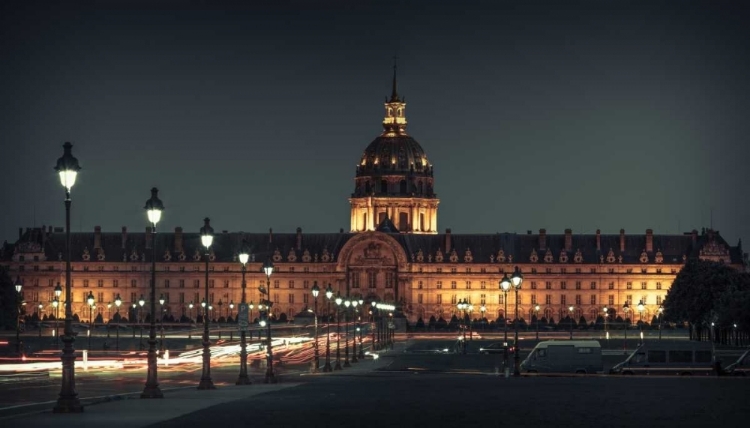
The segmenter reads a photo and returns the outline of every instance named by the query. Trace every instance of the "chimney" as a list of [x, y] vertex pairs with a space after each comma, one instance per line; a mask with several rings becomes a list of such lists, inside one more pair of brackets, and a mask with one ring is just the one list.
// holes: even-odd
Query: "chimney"
[[543, 251], [546, 250], [546, 229], [539, 229], [539, 249]]
[[122, 249], [126, 249], [127, 239], [127, 227], [123, 226], [122, 229], [122, 238], [121, 247]]
[[565, 229], [565, 251], [572, 251], [572, 230], [570, 229]]
[[182, 227], [175, 227], [174, 234], [175, 234], [174, 241], [174, 252], [179, 253], [183, 252], [183, 231]]
[[597, 229], [596, 232], [596, 247], [597, 251], [601, 252], [601, 234], [600, 229]]
[[691, 234], [692, 240], [692, 245], [695, 246], [697, 245], [697, 239], [698, 231], [695, 229], [693, 229]]
[[620, 229], [620, 252], [624, 252], [625, 250], [625, 231], [624, 229]]
[[151, 228], [150, 226], [145, 228], [145, 247], [146, 249], [150, 249], [152, 244], [152, 237]]
[[646, 232], [646, 249], [645, 247], [646, 252], [653, 252], [653, 230], [651, 229], [647, 229]]
[[445, 253], [449, 253], [452, 249], [451, 230], [449, 227], [447, 230], [446, 228], [445, 245]]
[[299, 226], [296, 230], [297, 234], [296, 235], [296, 249], [299, 251], [303, 250], [302, 249], [302, 230]]
[[272, 228], [269, 228], [269, 244], [273, 243], [272, 242]]
[[98, 249], [102, 248], [101, 243], [101, 226], [95, 226], [94, 237], [94, 243], [93, 247], [95, 250]]

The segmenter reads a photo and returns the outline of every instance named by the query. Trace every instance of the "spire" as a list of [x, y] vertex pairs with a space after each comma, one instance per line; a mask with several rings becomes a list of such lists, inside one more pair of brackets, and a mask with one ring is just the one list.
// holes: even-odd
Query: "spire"
[[393, 74], [392, 91], [391, 97], [389, 102], [398, 102], [402, 101], [399, 98], [397, 91], [397, 56], [394, 56]]

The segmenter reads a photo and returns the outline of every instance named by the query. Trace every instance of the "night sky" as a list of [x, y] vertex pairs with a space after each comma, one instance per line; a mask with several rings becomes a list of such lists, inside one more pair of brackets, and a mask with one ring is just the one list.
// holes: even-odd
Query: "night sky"
[[207, 215], [216, 230], [242, 231], [327, 232], [349, 231], [349, 196], [353, 190], [355, 167], [364, 149], [381, 131], [384, 97], [390, 94], [393, 55], [398, 53], [399, 91], [406, 99], [407, 131], [422, 145], [435, 170], [439, 229], [462, 233], [525, 232], [545, 228], [551, 233], [575, 232], [632, 233], [679, 233], [712, 225], [734, 246], [740, 237], [750, 239], [749, 169], [750, 101], [750, 9], [744, 2], [522, 1], [311, 1], [217, 2], [151, 1], [49, 2], [4, 0], [0, 6], [0, 133], [1, 139], [0, 240], [16, 241], [19, 227], [64, 226], [64, 192], [53, 169], [65, 141], [70, 141], [83, 169], [73, 190], [73, 231], [143, 229], [148, 225], [143, 206], [155, 185], [166, 207], [160, 229], [198, 231]]

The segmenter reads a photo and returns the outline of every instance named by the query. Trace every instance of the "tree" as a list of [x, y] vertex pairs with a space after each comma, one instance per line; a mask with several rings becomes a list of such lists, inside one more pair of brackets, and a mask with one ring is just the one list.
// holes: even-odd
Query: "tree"
[[428, 326], [430, 330], [434, 330], [436, 326], [437, 321], [434, 315], [432, 315], [429, 320], [428, 322]]
[[5, 329], [16, 329], [17, 301], [18, 297], [14, 287], [14, 283], [9, 274], [7, 269], [0, 267], [0, 326]]
[[687, 321], [691, 327], [690, 333], [691, 339], [700, 340], [706, 327], [718, 317], [715, 311], [715, 305], [733, 282], [738, 274], [735, 270], [723, 264], [717, 262], [698, 260], [689, 260], [676, 277], [663, 303], [665, 319], [674, 322], [680, 322]]
[[423, 319], [420, 317], [419, 317], [416, 323], [416, 329], [420, 329], [424, 330], [425, 325]]

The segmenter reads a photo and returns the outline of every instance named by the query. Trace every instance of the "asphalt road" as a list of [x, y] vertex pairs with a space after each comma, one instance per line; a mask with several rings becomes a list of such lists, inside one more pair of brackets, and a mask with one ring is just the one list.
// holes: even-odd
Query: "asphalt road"
[[483, 375], [466, 375], [379, 372], [347, 376], [316, 377], [298, 386], [207, 408], [152, 426], [181, 428], [185, 426], [234, 426], [238, 424], [256, 427], [439, 427], [508, 426], [519, 427], [558, 426], [655, 427], [720, 425], [724, 427], [745, 426], [750, 410], [746, 404], [750, 383], [742, 379], [720, 378], [623, 378], [614, 377], [511, 378]]

